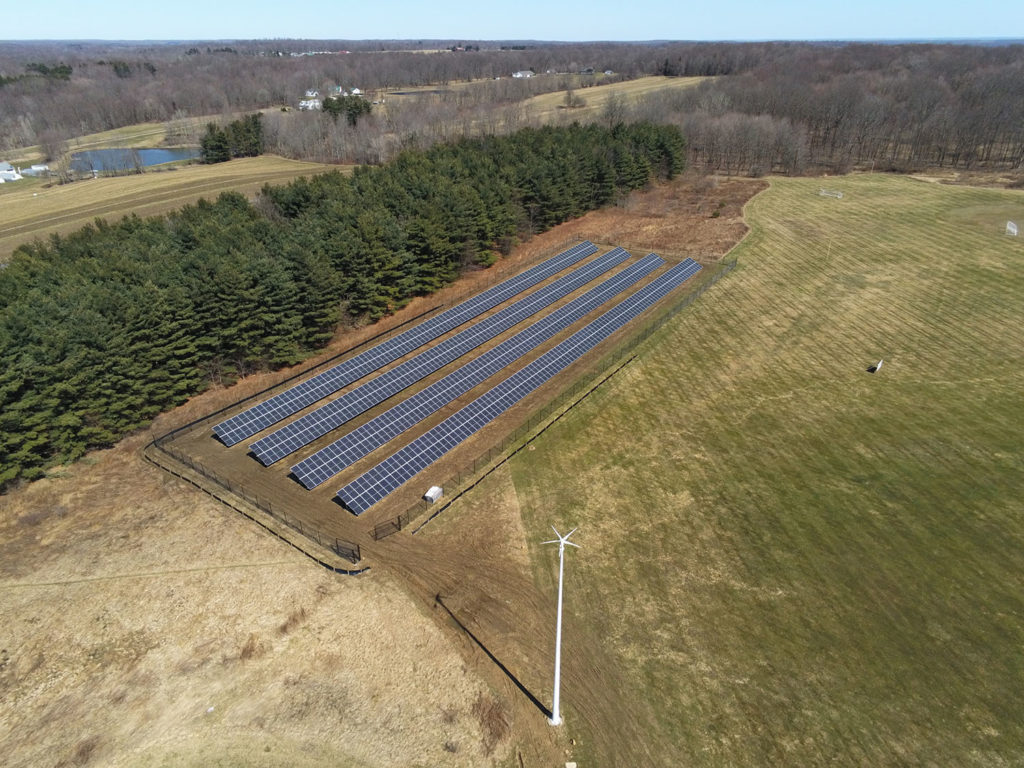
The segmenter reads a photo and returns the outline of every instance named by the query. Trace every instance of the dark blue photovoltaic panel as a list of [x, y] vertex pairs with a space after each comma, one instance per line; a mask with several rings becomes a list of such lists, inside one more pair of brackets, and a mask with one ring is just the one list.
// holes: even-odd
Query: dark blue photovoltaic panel
[[517, 294], [537, 284], [597, 251], [597, 247], [587, 240], [570, 249], [527, 270], [377, 345], [214, 426], [213, 431], [225, 444], [231, 446], [318, 401], [496, 306]]
[[357, 515], [361, 514], [570, 365], [699, 271], [702, 267], [690, 258], [669, 270], [553, 348], [439, 424], [338, 491], [337, 496], [345, 507]]
[[336, 399], [325, 404], [266, 436], [251, 445], [250, 450], [266, 467], [363, 413], [580, 288], [630, 257], [627, 251], [617, 248], [578, 268], [546, 286], [383, 373]]
[[648, 275], [665, 263], [658, 257], [651, 254], [491, 349], [475, 358], [443, 378], [411, 396], [325, 448], [292, 467], [292, 472], [307, 489], [312, 489], [486, 380]]

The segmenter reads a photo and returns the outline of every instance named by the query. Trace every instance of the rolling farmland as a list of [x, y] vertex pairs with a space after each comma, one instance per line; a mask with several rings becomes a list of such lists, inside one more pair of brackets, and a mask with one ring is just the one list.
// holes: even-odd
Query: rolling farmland
[[[741, 266], [639, 348], [638, 357], [415, 536], [404, 531], [376, 543], [374, 577], [340, 583], [347, 606], [364, 583], [371, 605], [392, 605], [384, 587], [414, 595], [386, 617], [314, 615], [311, 587], [300, 593], [318, 635], [336, 643], [328, 618], [359, 632], [372, 620], [385, 637], [403, 637], [430, 605], [460, 657], [506, 707], [507, 735], [492, 738], [477, 710], [457, 709], [468, 743], [504, 744], [451, 758], [452, 764], [487, 764], [489, 759], [549, 765], [554, 754], [592, 765], [1014, 764], [1024, 758], [1024, 731], [1017, 693], [1024, 678], [1019, 651], [1024, 638], [1024, 520], [1020, 433], [1022, 242], [1002, 234], [1006, 219], [1024, 220], [1022, 192], [929, 184], [900, 176], [864, 175], [829, 179], [843, 199], [819, 197], [820, 179], [777, 179], [745, 208], [752, 231], [735, 250]], [[140, 436], [13, 495], [9, 555], [26, 595], [37, 594], [24, 541], [46, 535], [45, 555], [71, 575], [89, 571], [91, 545], [63, 543], [87, 519], [102, 529], [131, 530], [148, 514], [166, 522], [142, 539], [144, 551], [175, 559], [170, 541], [198, 542], [185, 528], [215, 523], [244, 538], [273, 569], [281, 555], [251, 523], [214, 504], [180, 520], [178, 493], [196, 493], [137, 462]], [[713, 201], [672, 196], [676, 184], [636, 196], [640, 204], [594, 212], [575, 224], [604, 237], [668, 248], [668, 232], [684, 248], [734, 216], [707, 217]], [[223, 664], [275, 674], [293, 664], [287, 611], [278, 598], [237, 614], [216, 637]], [[540, 702], [550, 702], [556, 554], [538, 543], [550, 537], [549, 524], [580, 527], [567, 567], [562, 729], [556, 729], [444, 615], [450, 611]], [[235, 696], [178, 704], [188, 714], [217, 705], [205, 747], [220, 755], [226, 727], [255, 734], [241, 703], [262, 682], [241, 677]], [[346, 755], [378, 765], [370, 744], [425, 750], [438, 765], [450, 754], [446, 746], [376, 725], [346, 731]], [[206, 626], [186, 630], [154, 696], [193, 689], [191, 658], [205, 652]], [[427, 670], [452, 668], [433, 635], [431, 649], [391, 648], [383, 655], [411, 670], [407, 702]], [[15, 654], [20, 706], [33, 713], [28, 684], [74, 658], [65, 650], [49, 653], [38, 673]], [[194, 737], [193, 727], [132, 720], [147, 745]], [[187, 420], [237, 396], [226, 390], [206, 393], [168, 419]], [[143, 507], [127, 488], [111, 502], [101, 477], [114, 471], [145, 486]], [[79, 621], [104, 642], [123, 641], [124, 631], [72, 612], [47, 621]], [[287, 733], [298, 740], [337, 717], [300, 712]], [[449, 733], [450, 724], [423, 701], [422, 733]], [[105, 555], [129, 574], [125, 545], [103, 543]], [[353, 701], [370, 700], [373, 681], [351, 687]], [[75, 700], [76, 711], [100, 712], [85, 694]], [[688, 236], [671, 229], [695, 208]], [[68, 512], [57, 504], [87, 479]], [[70, 736], [59, 743], [62, 755], [83, 750]], [[372, 652], [359, 661], [370, 671], [382, 663]], [[127, 736], [94, 747], [116, 753]], [[140, 610], [136, 622], [150, 622], [161, 612]], [[101, 717], [88, 715], [93, 732], [108, 727]], [[881, 357], [887, 362], [876, 375], [864, 371]], [[204, 554], [219, 569], [231, 557]], [[207, 601], [202, 581], [191, 599]], [[39, 628], [32, 648], [50, 640]], [[323, 742], [337, 759], [340, 741]]]
[[323, 165], [266, 155], [261, 157], [237, 159], [223, 164], [189, 166], [175, 170], [87, 180], [60, 186], [43, 187], [39, 180], [32, 179], [0, 187], [3, 215], [0, 221], [0, 259], [6, 259], [19, 244], [39, 237], [72, 232], [100, 217], [116, 220], [131, 213], [141, 216], [161, 214], [194, 202], [201, 197], [214, 198], [223, 191], [236, 191], [251, 197], [266, 183], [281, 184], [296, 178], [332, 170], [349, 171], [350, 167]]

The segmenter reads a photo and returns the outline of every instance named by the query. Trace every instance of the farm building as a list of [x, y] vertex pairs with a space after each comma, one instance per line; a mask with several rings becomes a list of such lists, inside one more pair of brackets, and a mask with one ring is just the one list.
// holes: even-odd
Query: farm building
[[7, 181], [14, 181], [22, 179], [21, 172], [8, 162], [0, 162], [0, 180]]
[[535, 76], [535, 73], [531, 70], [520, 70], [522, 71], [517, 71], [512, 74], [512, 78], [529, 78]]

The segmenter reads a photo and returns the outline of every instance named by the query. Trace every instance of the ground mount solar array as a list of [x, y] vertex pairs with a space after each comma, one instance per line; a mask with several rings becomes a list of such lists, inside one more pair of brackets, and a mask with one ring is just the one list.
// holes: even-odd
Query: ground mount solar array
[[336, 494], [343, 506], [358, 515], [364, 512], [555, 376], [632, 319], [654, 304], [702, 268], [690, 259], [673, 268], [526, 366], [504, 380], [456, 413], [339, 490]]
[[[335, 500], [356, 516], [364, 513], [529, 396], [695, 275], [702, 267], [690, 258], [663, 270], [665, 262], [654, 253], [634, 261], [627, 251], [616, 247], [591, 259], [600, 250], [586, 240], [504, 281], [215, 425], [214, 436], [229, 447], [251, 437], [250, 454], [266, 467], [336, 431], [338, 438], [291, 465], [291, 475], [307, 490], [314, 489], [393, 441], [401, 445], [336, 492]], [[423, 387], [349, 430], [341, 427], [424, 380]], [[419, 426], [434, 414], [451, 407], [459, 409], [430, 428]], [[460, 408], [458, 399], [493, 382], [474, 399]], [[560, 333], [568, 337], [530, 359]], [[601, 314], [571, 333], [571, 329], [601, 309]], [[269, 428], [304, 411], [301, 415], [268, 433]], [[429, 378], [447, 366], [452, 368], [435, 380]]]
[[212, 430], [227, 445], [233, 445], [290, 416], [451, 330], [592, 254], [599, 250], [590, 241], [583, 241], [570, 249], [486, 290], [398, 335], [391, 338], [216, 425]]
[[250, 446], [252, 453], [265, 465], [270, 465], [352, 419], [532, 316], [629, 258], [629, 253], [622, 249], [616, 249], [574, 270], [563, 277], [433, 346], [428, 347], [414, 357], [364, 383], [355, 389], [292, 422]]

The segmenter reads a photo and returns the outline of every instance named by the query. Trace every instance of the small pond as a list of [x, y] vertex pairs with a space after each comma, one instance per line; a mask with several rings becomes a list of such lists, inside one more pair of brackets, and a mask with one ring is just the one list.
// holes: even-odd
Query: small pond
[[73, 170], [87, 172], [92, 170], [103, 171], [124, 171], [139, 167], [147, 167], [171, 162], [197, 158], [200, 154], [199, 148], [157, 148], [143, 149], [117, 148], [82, 151], [73, 153], [71, 157], [71, 166]]

